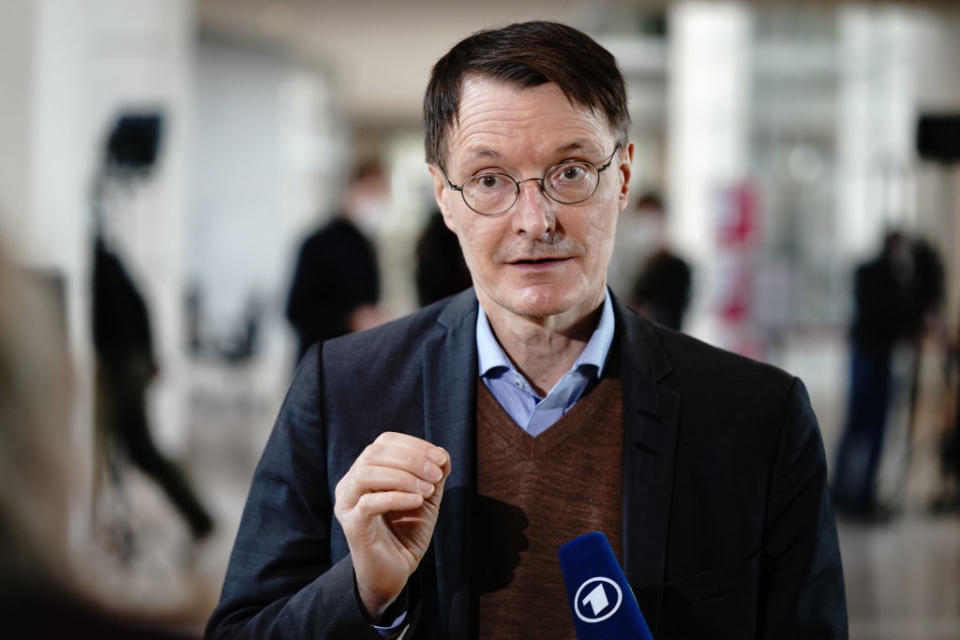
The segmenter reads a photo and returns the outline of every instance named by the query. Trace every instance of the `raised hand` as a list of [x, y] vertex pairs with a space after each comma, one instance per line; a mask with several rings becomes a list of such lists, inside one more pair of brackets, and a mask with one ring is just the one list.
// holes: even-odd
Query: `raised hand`
[[360, 598], [371, 617], [377, 620], [386, 608], [395, 601], [427, 551], [437, 519], [445, 481], [450, 472], [450, 457], [443, 449], [421, 439], [400, 433], [385, 432], [363, 451], [337, 485], [334, 512], [344, 531], [351, 553]]

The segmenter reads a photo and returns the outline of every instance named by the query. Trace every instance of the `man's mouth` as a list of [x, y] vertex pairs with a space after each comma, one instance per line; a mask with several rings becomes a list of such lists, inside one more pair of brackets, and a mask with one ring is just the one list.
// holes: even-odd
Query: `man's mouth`
[[568, 260], [568, 257], [538, 257], [534, 258], [526, 258], [516, 259], [510, 262], [510, 264], [519, 265], [546, 265], [559, 263]]

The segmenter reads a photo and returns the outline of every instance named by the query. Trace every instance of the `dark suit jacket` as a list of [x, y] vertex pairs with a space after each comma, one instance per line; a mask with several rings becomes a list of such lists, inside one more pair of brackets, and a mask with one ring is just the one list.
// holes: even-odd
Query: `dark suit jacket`
[[[656, 640], [672, 638], [846, 638], [846, 610], [836, 530], [825, 484], [826, 466], [818, 426], [801, 382], [776, 369], [722, 351], [647, 321], [614, 302], [624, 405], [623, 517], [623, 565]], [[334, 487], [362, 450], [383, 430], [403, 431], [445, 447], [453, 461], [431, 549], [410, 582], [413, 630], [405, 638], [461, 640], [471, 637], [475, 602], [470, 590], [470, 504], [475, 488], [474, 448], [477, 360], [475, 344], [476, 298], [469, 290], [383, 327], [333, 340], [311, 349], [300, 367], [257, 470], [226, 577], [222, 598], [206, 629], [209, 638], [379, 638], [361, 614], [354, 591], [351, 561], [342, 531], [332, 514]]]

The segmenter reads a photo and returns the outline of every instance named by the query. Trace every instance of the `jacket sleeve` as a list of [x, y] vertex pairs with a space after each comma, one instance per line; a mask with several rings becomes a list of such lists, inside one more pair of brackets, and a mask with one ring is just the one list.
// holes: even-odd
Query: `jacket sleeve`
[[844, 586], [836, 526], [828, 491], [826, 461], [818, 424], [803, 384], [796, 378], [790, 392], [776, 454], [767, 507], [763, 561], [767, 568], [763, 573], [768, 584], [761, 585], [760, 629], [762, 638], [782, 640], [792, 638], [817, 639], [847, 639], [848, 633]]
[[[314, 345], [302, 361], [257, 467], [228, 567], [221, 598], [206, 627], [205, 637], [264, 640], [273, 638], [318, 640], [327, 638], [383, 640], [363, 614], [355, 593], [352, 562], [349, 555], [335, 563], [331, 562], [330, 543], [333, 506], [327, 478], [322, 402], [320, 395], [320, 348]], [[415, 606], [407, 620], [414, 625], [419, 612]]]

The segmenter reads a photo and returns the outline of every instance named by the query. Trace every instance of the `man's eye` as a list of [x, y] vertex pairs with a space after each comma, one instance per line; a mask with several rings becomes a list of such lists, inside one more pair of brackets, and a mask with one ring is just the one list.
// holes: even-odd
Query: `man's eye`
[[504, 188], [507, 182], [504, 177], [496, 174], [485, 174], [477, 177], [476, 182], [479, 187], [485, 190], [496, 190]]
[[585, 169], [581, 166], [573, 164], [562, 166], [559, 175], [560, 180], [567, 182], [575, 182], [581, 180], [585, 177], [586, 173]]

